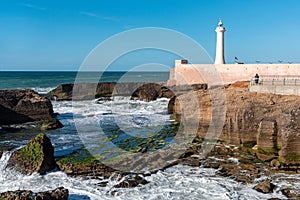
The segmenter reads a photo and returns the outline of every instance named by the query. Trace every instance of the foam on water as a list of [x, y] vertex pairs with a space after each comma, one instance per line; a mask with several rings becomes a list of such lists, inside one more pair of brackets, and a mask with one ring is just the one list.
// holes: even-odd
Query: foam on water
[[37, 87], [33, 87], [35, 88], [30, 88], [33, 90], [39, 93], [40, 94], [46, 94], [50, 92], [52, 90], [56, 88], [54, 87], [43, 87], [45, 88]]
[[[101, 181], [108, 181], [108, 185], [105, 187], [96, 186], [101, 180], [85, 179], [68, 177], [65, 173], [56, 171], [42, 176], [38, 174], [33, 174], [29, 176], [24, 175], [9, 169], [5, 169], [6, 164], [12, 152], [5, 152], [0, 160], [0, 192], [22, 189], [29, 189], [35, 192], [50, 190], [63, 186], [69, 190], [71, 200], [88, 199], [153, 199], [161, 200], [168, 199], [217, 199], [224, 200], [228, 199], [255, 200], [273, 198], [287, 199], [278, 190], [287, 187], [293, 187], [296, 191], [300, 189], [299, 175], [295, 175], [275, 174], [272, 180], [277, 186], [274, 193], [270, 194], [262, 194], [252, 189], [254, 184], [245, 185], [228, 178], [220, 177], [216, 174], [214, 169], [206, 169], [199, 167], [191, 167], [178, 165], [159, 172], [148, 177], [145, 177], [149, 184], [133, 188], [113, 188], [113, 186], [119, 183], [122, 179], [111, 178]], [[291, 183], [286, 180], [292, 178], [297, 180]]]
[[[148, 177], [144, 177], [151, 183], [135, 188], [113, 188], [113, 186], [121, 181], [120, 179], [111, 178], [103, 181], [108, 181], [108, 185], [105, 187], [96, 186], [101, 180], [85, 179], [69, 177], [64, 173], [57, 171], [51, 172], [43, 176], [36, 174], [28, 176], [19, 173], [13, 170], [5, 169], [8, 160], [12, 152], [4, 152], [0, 160], [0, 192], [22, 189], [29, 189], [35, 192], [50, 190], [62, 186], [70, 190], [70, 199], [76, 200], [83, 199], [153, 199], [157, 200], [164, 199], [238, 199], [244, 200], [276, 198], [286, 199], [279, 191], [284, 188], [290, 187], [297, 191], [300, 191], [300, 176], [296, 175], [276, 174], [271, 177], [272, 182], [277, 186], [273, 194], [263, 194], [251, 189], [256, 184], [243, 184], [235, 181], [229, 178], [221, 177], [216, 174], [214, 169], [206, 169], [199, 167], [191, 167], [178, 165], [159, 172]], [[168, 99], [161, 99], [152, 102], [134, 101], [127, 98], [119, 97], [111, 101], [102, 102], [96, 105], [94, 101], [84, 101], [76, 102], [72, 105], [71, 101], [53, 102], [54, 111], [60, 113], [59, 120], [64, 124], [64, 128], [47, 132], [55, 148], [55, 152], [56, 156], [66, 155], [79, 148], [83, 145], [81, 140], [77, 133], [74, 120], [81, 125], [83, 130], [85, 130], [87, 138], [92, 138], [97, 127], [90, 126], [97, 122], [109, 123], [112, 119], [116, 121], [121, 128], [125, 130], [132, 128], [150, 129], [156, 126], [165, 124], [170, 121], [166, 111]], [[239, 164], [238, 160], [231, 158], [232, 163]], [[16, 141], [14, 145], [25, 145]], [[262, 176], [257, 182], [267, 178]], [[288, 182], [289, 178], [295, 180], [294, 182]]]

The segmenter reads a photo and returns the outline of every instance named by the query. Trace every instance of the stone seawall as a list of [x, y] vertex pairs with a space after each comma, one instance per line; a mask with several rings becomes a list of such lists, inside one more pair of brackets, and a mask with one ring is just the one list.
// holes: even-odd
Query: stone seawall
[[220, 65], [208, 64], [182, 64], [181, 60], [175, 60], [175, 68], [170, 70], [170, 78], [168, 82], [169, 85], [195, 84], [208, 83], [216, 85], [220, 84], [220, 80], [222, 80], [222, 84], [228, 84], [233, 83], [239, 81], [248, 81], [256, 75], [254, 74], [264, 75], [293, 76], [300, 76], [300, 64], [224, 64]]

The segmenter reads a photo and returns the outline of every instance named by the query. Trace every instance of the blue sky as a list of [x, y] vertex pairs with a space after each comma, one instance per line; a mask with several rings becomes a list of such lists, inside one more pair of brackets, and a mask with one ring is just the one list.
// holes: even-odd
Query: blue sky
[[[300, 63], [300, 13], [300, 0], [109, 0], [22, 0], [1, 0], [0, 5], [0, 70], [78, 70], [80, 65], [91, 50], [104, 40], [117, 33], [134, 28], [151, 27], [161, 27], [175, 30], [187, 35], [203, 46], [213, 59], [215, 55], [215, 27], [221, 17], [227, 30], [225, 34], [225, 55], [227, 63], [233, 63], [235, 55], [244, 63], [253, 63], [257, 60], [267, 63], [271, 62], [275, 63], [279, 61]], [[151, 62], [157, 62], [172, 66], [176, 56], [164, 55], [156, 52], [152, 54], [147, 53], [118, 60], [112, 70], [126, 71], [133, 65]]]

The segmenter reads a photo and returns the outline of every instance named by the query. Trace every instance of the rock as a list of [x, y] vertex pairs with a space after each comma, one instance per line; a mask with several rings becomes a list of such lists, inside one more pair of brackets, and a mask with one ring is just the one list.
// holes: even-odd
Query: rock
[[31, 174], [37, 172], [43, 175], [43, 174], [56, 168], [56, 164], [54, 158], [54, 149], [49, 138], [44, 134], [39, 134], [34, 138], [30, 140], [26, 146], [12, 153], [7, 165], [7, 168], [12, 168], [25, 174]]
[[59, 167], [60, 170], [64, 172], [68, 175], [73, 176], [82, 176], [86, 177], [87, 176], [100, 177], [109, 178], [116, 170], [112, 168], [101, 163], [92, 162], [88, 163], [74, 163], [70, 164], [66, 163], [63, 163], [59, 161], [57, 163]]
[[136, 89], [133, 93], [132, 96], [132, 98], [136, 98], [140, 100], [151, 101], [155, 100], [158, 98], [167, 97], [165, 98], [170, 98], [175, 95], [166, 87], [162, 87], [162, 85], [161, 84], [153, 83], [146, 83]]
[[257, 155], [259, 159], [264, 160], [271, 160], [278, 154], [277, 147], [277, 131], [278, 133], [277, 126], [277, 122], [273, 120], [271, 120], [263, 119], [260, 123], [259, 125], [257, 137], [257, 148], [258, 150]]
[[51, 191], [41, 192], [35, 193], [29, 190], [7, 191], [9, 192], [0, 193], [0, 199], [11, 200], [17, 199], [22, 200], [68, 200], [69, 195], [69, 191], [66, 189], [62, 187], [60, 187], [56, 189]]
[[198, 158], [195, 158], [190, 156], [188, 157], [179, 159], [177, 162], [177, 164], [186, 165], [193, 167], [198, 167], [202, 164], [201, 163]]
[[270, 166], [276, 168], [274, 169], [278, 169], [279, 168], [281, 164], [280, 163], [277, 159], [273, 159], [270, 163]]
[[176, 96], [174, 96], [169, 100], [168, 107], [168, 114], [174, 114], [174, 107]]
[[[260, 160], [270, 161], [277, 158], [281, 163], [289, 165], [300, 165], [300, 111], [299, 107], [300, 101], [300, 96], [287, 95], [267, 94], [253, 92], [249, 92], [245, 83], [237, 83], [225, 87], [226, 98], [217, 92], [223, 87], [216, 87], [208, 89], [203, 88], [185, 93], [177, 96], [173, 107], [175, 120], [184, 124], [186, 132], [190, 132], [198, 126], [197, 135], [200, 139], [207, 137], [208, 130], [213, 130], [216, 123], [221, 120], [216, 120], [225, 116], [225, 123], [220, 125], [222, 128], [220, 132], [214, 134], [210, 131], [212, 135], [210, 139], [215, 140], [222, 140], [229, 144], [239, 145], [244, 144], [253, 144], [257, 143], [257, 155]], [[225, 105], [226, 110], [225, 114], [219, 113], [218, 109]], [[213, 109], [212, 102], [216, 102]]]
[[2, 156], [3, 152], [9, 151], [13, 149], [13, 146], [0, 146], [0, 159]]
[[120, 183], [114, 186], [116, 188], [129, 188], [136, 187], [140, 185], [144, 185], [150, 182], [146, 181], [144, 177], [140, 175], [136, 174], [130, 174], [126, 176], [125, 175], [125, 180], [124, 180]]
[[109, 99], [113, 96], [129, 96], [135, 99], [150, 101], [155, 100], [158, 98], [166, 97], [164, 98], [170, 98], [174, 96], [173, 92], [162, 83], [157, 83], [127, 82], [122, 82], [118, 83], [114, 82], [102, 82], [97, 84], [93, 83], [69, 84], [64, 84], [60, 85], [56, 88], [48, 93], [48, 95], [51, 99], [60, 100], [72, 100], [72, 98], [75, 100], [93, 99], [98, 98], [105, 99]]
[[284, 113], [282, 117], [284, 122], [286, 122], [283, 127], [282, 136], [282, 147], [280, 152], [280, 158], [279, 158], [282, 163], [288, 165], [296, 165], [300, 163], [300, 109], [298, 108], [285, 113]]
[[56, 129], [61, 128], [63, 127], [62, 123], [58, 120], [56, 119], [52, 119], [54, 120], [48, 120], [44, 121], [42, 125], [41, 124], [41, 129], [42, 131], [47, 130], [52, 130]]
[[49, 99], [40, 95], [36, 92], [32, 90], [0, 90], [0, 125], [7, 125], [20, 124], [28, 122], [41, 121], [48, 121], [50, 122], [57, 127], [63, 126], [55, 119], [55, 116], [51, 102]]
[[[135, 187], [141, 184], [143, 185], [148, 183], [143, 177], [143, 175], [127, 173], [121, 172], [114, 169], [101, 163], [94, 162], [88, 163], [76, 163], [72, 164], [64, 163], [58, 161], [59, 169], [67, 174], [71, 176], [79, 176], [84, 178], [88, 177], [90, 178], [99, 179], [99, 177], [106, 179], [113, 179], [120, 180], [123, 178], [125, 179], [113, 187], [117, 188], [122, 188]], [[108, 182], [107, 181], [103, 181], [98, 184], [98, 186], [102, 187], [106, 186]]]
[[270, 182], [269, 180], [266, 180], [262, 182], [253, 187], [253, 189], [259, 192], [264, 193], [272, 193], [274, 188], [275, 188], [275, 185]]
[[293, 192], [292, 193], [292, 189], [290, 188], [286, 188], [281, 190], [282, 194], [289, 198], [294, 199], [300, 198]]
[[240, 182], [247, 183], [252, 183], [253, 181], [251, 178], [245, 175], [241, 176], [242, 175], [238, 176], [233, 180]]

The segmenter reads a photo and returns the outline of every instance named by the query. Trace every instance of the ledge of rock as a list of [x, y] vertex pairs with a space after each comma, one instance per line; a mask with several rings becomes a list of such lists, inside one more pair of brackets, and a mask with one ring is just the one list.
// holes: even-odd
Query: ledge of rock
[[44, 134], [40, 134], [28, 142], [28, 144], [24, 147], [12, 153], [7, 165], [7, 168], [12, 168], [25, 174], [31, 174], [35, 172], [37, 172], [41, 174], [45, 174], [48, 171], [50, 171], [56, 168], [56, 164], [54, 158], [54, 149], [49, 138]]
[[62, 187], [60, 187], [56, 189], [51, 191], [41, 192], [35, 193], [29, 190], [7, 191], [9, 192], [0, 193], [0, 199], [11, 200], [17, 199], [24, 200], [34, 200], [38, 199], [43, 200], [68, 200], [69, 195], [69, 191], [66, 189]]
[[[300, 96], [287, 95], [267, 94], [253, 92], [249, 92], [247, 83], [240, 82], [222, 87], [217, 87], [208, 89], [202, 88], [177, 96], [175, 100], [169, 102], [174, 104], [169, 106], [169, 112], [173, 111], [174, 116], [176, 120], [184, 124], [187, 131], [191, 128], [198, 127], [197, 136], [201, 138], [205, 138], [210, 126], [214, 127], [223, 116], [225, 117], [225, 122], [221, 126], [221, 133], [215, 135], [210, 139], [223, 140], [228, 144], [251, 146], [257, 145], [257, 155], [261, 160], [269, 161], [276, 159], [284, 165], [300, 165], [300, 125], [300, 111], [299, 107], [300, 101]], [[218, 112], [219, 107], [226, 107], [225, 114]], [[222, 96], [219, 91], [224, 89], [226, 97]], [[213, 108], [212, 102], [215, 103]]]
[[114, 96], [130, 96], [136, 99], [149, 101], [164, 97], [169, 98], [174, 96], [173, 92], [162, 83], [152, 83], [130, 82], [122, 82], [118, 83], [114, 82], [103, 82], [98, 84], [94, 83], [70, 84], [64, 84], [60, 85], [56, 88], [48, 93], [48, 96], [53, 99], [60, 100], [72, 100], [72, 98], [75, 100], [81, 100], [99, 98], [108, 98]]
[[[27, 122], [34, 122], [38, 121], [44, 123], [44, 129], [50, 129], [59, 128], [63, 125], [55, 118], [55, 116], [51, 102], [48, 98], [42, 96], [36, 92], [32, 90], [0, 90], [0, 126], [26, 123]], [[47, 122], [51, 126], [46, 126]]]

